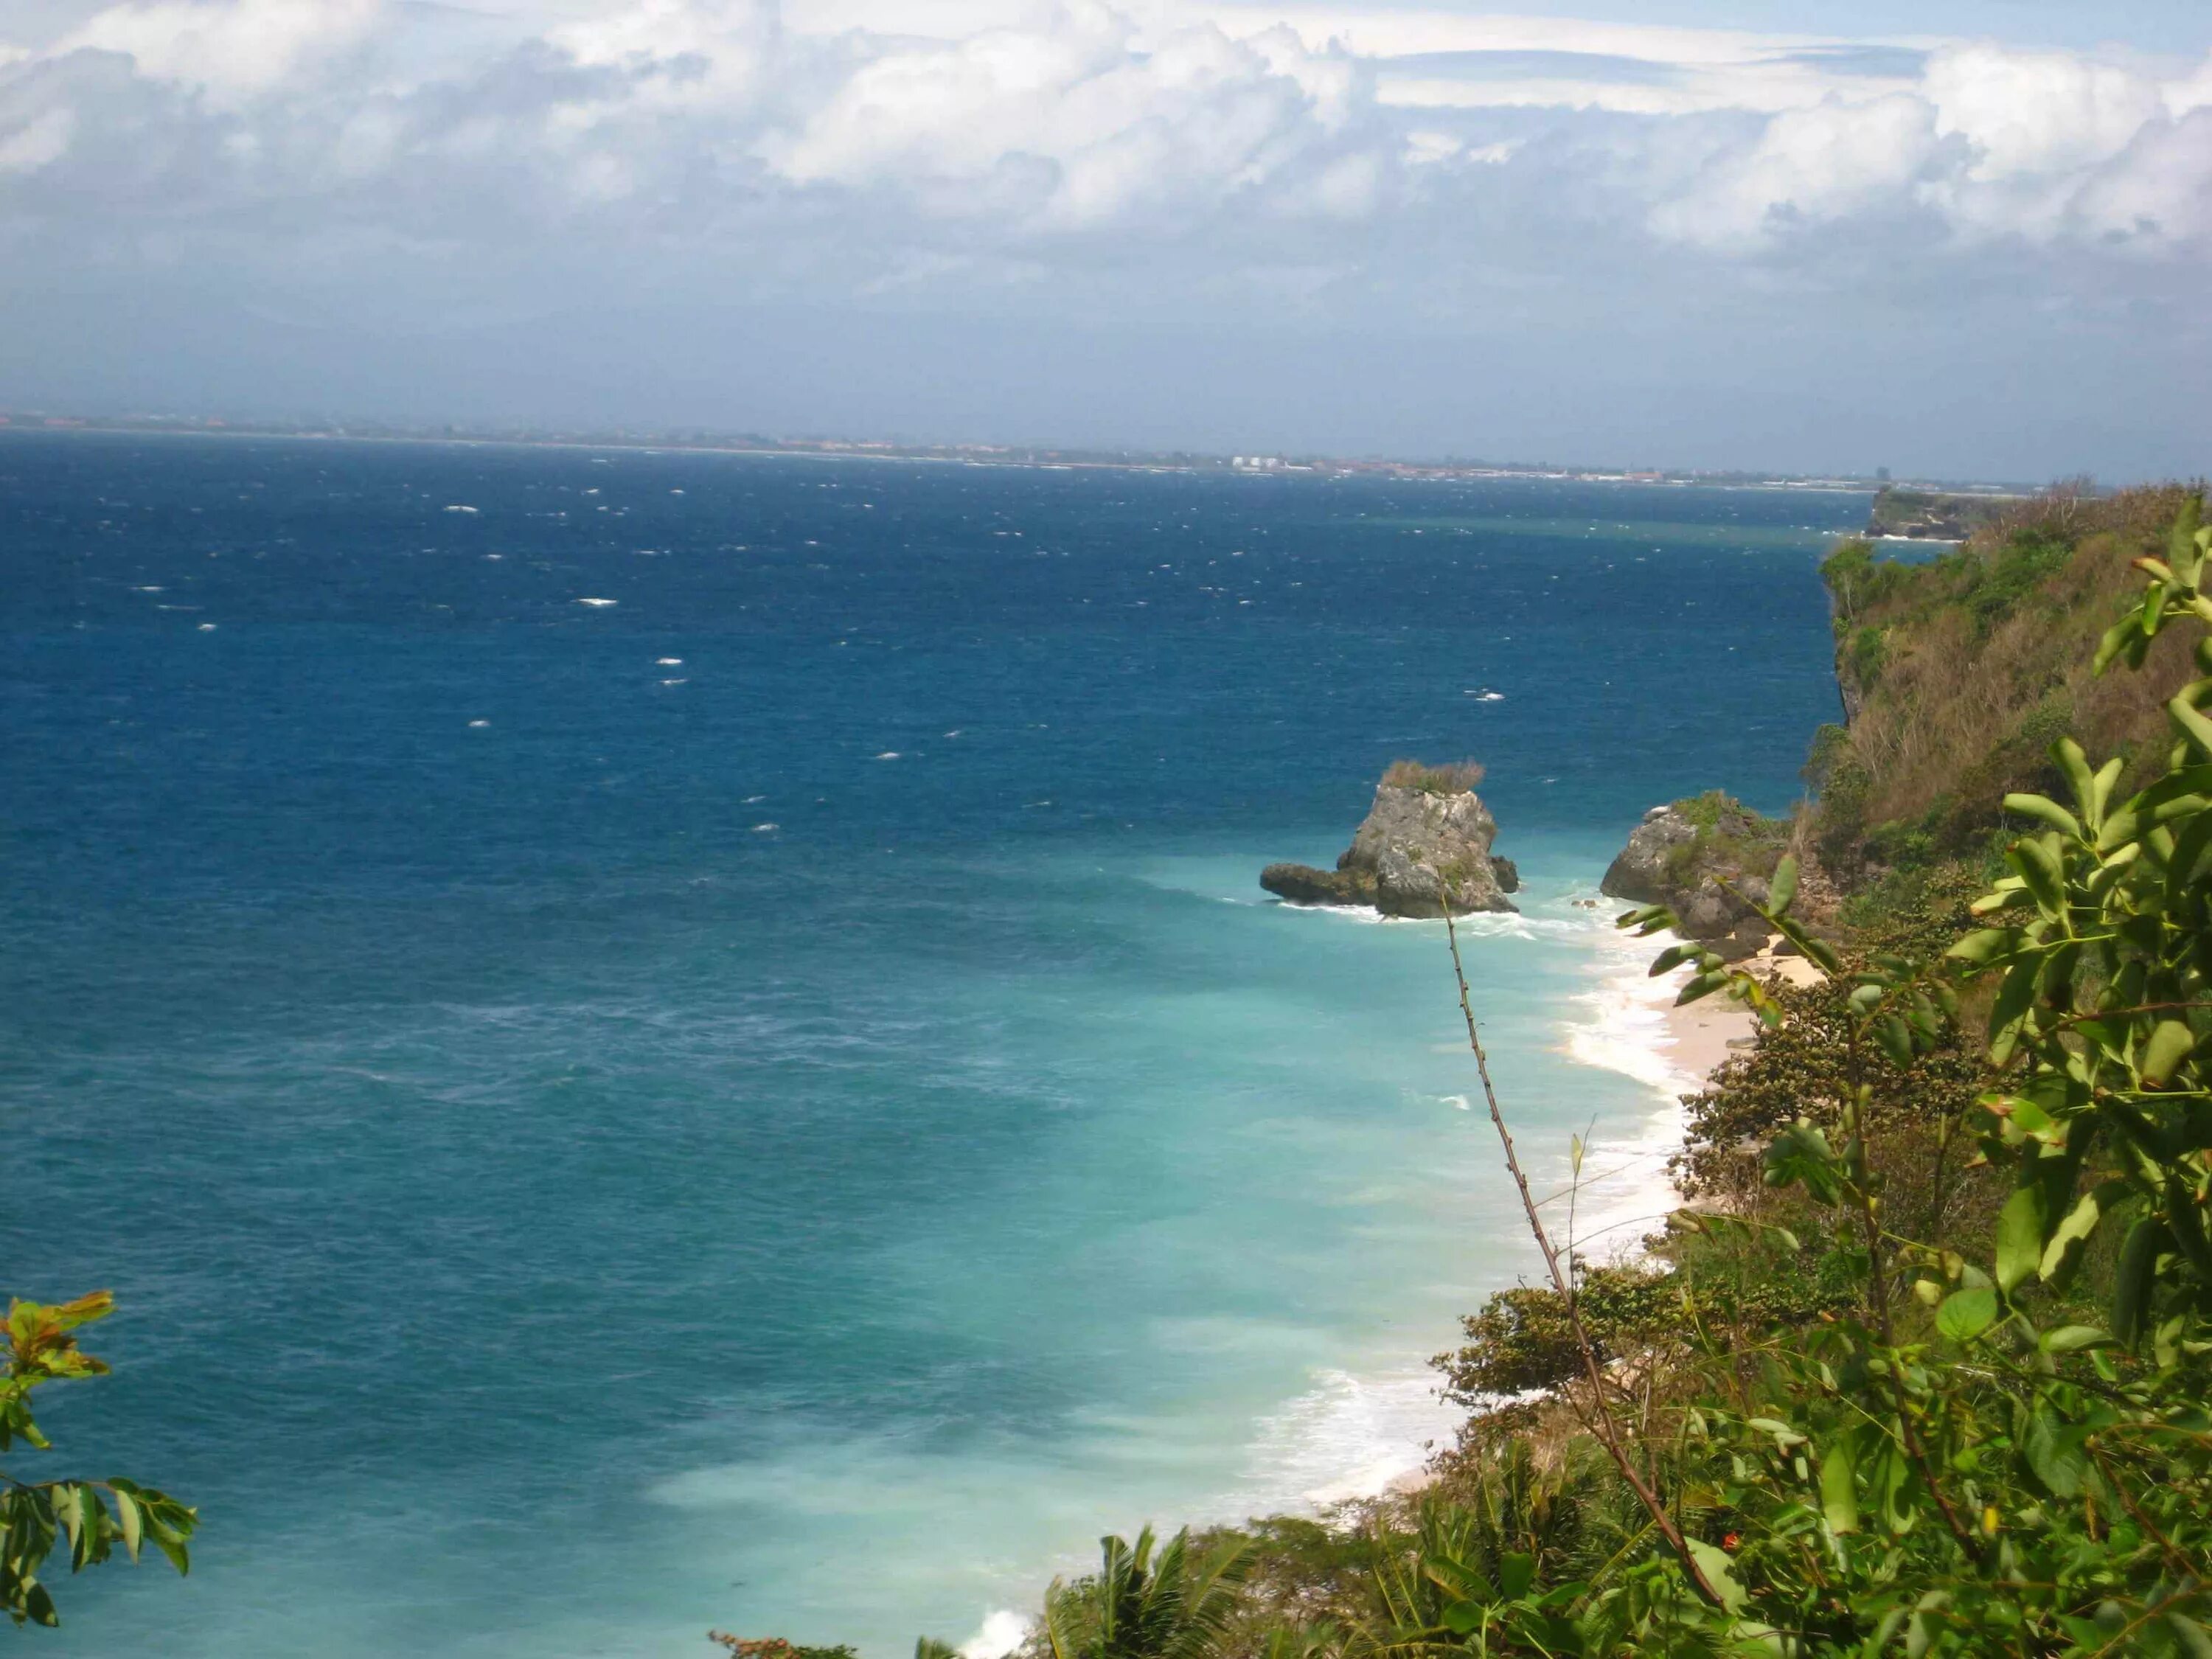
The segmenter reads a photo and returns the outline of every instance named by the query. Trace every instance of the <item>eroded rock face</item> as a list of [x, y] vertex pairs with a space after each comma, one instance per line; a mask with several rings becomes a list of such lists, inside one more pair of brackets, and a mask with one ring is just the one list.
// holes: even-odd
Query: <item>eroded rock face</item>
[[1277, 863], [1265, 867], [1259, 880], [1265, 890], [1294, 903], [1366, 905], [1374, 903], [1376, 882], [1371, 872], [1328, 870], [1292, 863]]
[[1662, 805], [1650, 809], [1607, 869], [1600, 884], [1602, 895], [1640, 903], [1671, 902], [1676, 890], [1669, 869], [1669, 857], [1676, 848], [1688, 845], [1697, 838], [1697, 826], [1674, 805]]
[[1373, 903], [1384, 915], [1440, 917], [1448, 902], [1454, 915], [1516, 909], [1504, 895], [1518, 888], [1518, 875], [1509, 860], [1493, 860], [1489, 851], [1497, 832], [1495, 821], [1473, 791], [1446, 793], [1379, 784], [1371, 809], [1333, 872], [1296, 865], [1270, 865], [1260, 878], [1264, 888], [1295, 902]]
[[[1703, 941], [1720, 941], [1757, 922], [1753, 904], [1766, 901], [1767, 878], [1744, 867], [1747, 859], [1758, 859], [1759, 868], [1771, 868], [1787, 835], [1787, 824], [1760, 817], [1735, 802], [1696, 801], [1650, 808], [1604, 875], [1600, 890], [1607, 896], [1638, 903], [1667, 905], [1675, 912], [1682, 935]], [[1703, 840], [1698, 822], [1683, 809], [1689, 805], [1701, 805], [1708, 815]]]

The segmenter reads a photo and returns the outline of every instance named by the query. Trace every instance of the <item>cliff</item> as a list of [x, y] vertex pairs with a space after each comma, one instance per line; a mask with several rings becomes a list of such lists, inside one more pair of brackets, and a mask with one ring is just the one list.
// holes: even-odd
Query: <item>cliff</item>
[[1482, 769], [1470, 763], [1437, 769], [1401, 761], [1389, 770], [1376, 789], [1370, 810], [1332, 871], [1285, 862], [1267, 866], [1259, 878], [1263, 889], [1292, 902], [1371, 905], [1386, 916], [1440, 917], [1448, 903], [1453, 915], [1516, 910], [1505, 895], [1518, 890], [1517, 872], [1510, 860], [1492, 854], [1497, 824], [1474, 790]]
[[2018, 505], [2021, 497], [1993, 493], [1959, 494], [1921, 490], [1887, 484], [1878, 491], [1870, 510], [1867, 535], [1960, 542]]
[[1824, 864], [1848, 885], [1860, 885], [1885, 872], [1977, 856], [1999, 826], [2006, 792], [2044, 792], [2057, 784], [2047, 751], [2055, 738], [2070, 732], [2094, 757], [2126, 757], [2131, 789], [2161, 760], [2170, 738], [2164, 704], [2192, 675], [2187, 645], [2175, 634], [2161, 638], [2142, 672], [2095, 675], [2090, 660], [2102, 631], [2140, 594], [2143, 578], [2134, 560], [2165, 554], [2171, 526], [2192, 491], [2167, 485], [2099, 495], [2063, 489], [2010, 505], [1953, 552], [1910, 563], [1882, 559], [1863, 540], [1842, 543], [1822, 566], [1835, 617], [1836, 668], [1847, 721], [1817, 733], [1806, 775], [1817, 790], [1812, 837]]
[[[1607, 873], [1601, 890], [1610, 897], [1673, 908], [1691, 938], [1747, 944], [1754, 924], [1745, 897], [1759, 896], [1780, 854], [1794, 846], [1802, 863], [1798, 915], [1818, 923], [1832, 920], [1847, 896], [1874, 896], [1890, 877], [1910, 881], [1954, 860], [1974, 865], [2004, 827], [2001, 803], [2008, 791], [2048, 793], [2059, 787], [2048, 751], [2057, 736], [2071, 732], [2098, 760], [2118, 755], [2129, 762], [2128, 789], [2162, 760], [2169, 738], [2165, 703], [2192, 675], [2186, 644], [2175, 634], [2160, 638], [2141, 672], [2097, 677], [2090, 664], [2100, 635], [2141, 592], [2137, 557], [2161, 554], [2191, 489], [2162, 485], [2101, 495], [2065, 487], [2025, 501], [1966, 498], [1978, 510], [1960, 546], [1935, 557], [1884, 558], [1863, 538], [1842, 541], [1821, 567], [1832, 605], [1836, 672], [1846, 720], [1816, 732], [1804, 775], [1818, 793], [1797, 825], [1763, 818], [1717, 792], [1651, 809]], [[1886, 492], [1876, 523], [1913, 507], [1909, 492]]]

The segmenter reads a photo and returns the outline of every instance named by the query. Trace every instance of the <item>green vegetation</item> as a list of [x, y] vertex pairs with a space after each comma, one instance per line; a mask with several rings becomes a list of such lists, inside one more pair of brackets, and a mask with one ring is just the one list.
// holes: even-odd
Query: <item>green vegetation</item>
[[1733, 878], [1740, 875], [1771, 876], [1790, 842], [1793, 828], [1789, 820], [1767, 818], [1723, 792], [1716, 790], [1673, 802], [1674, 810], [1696, 825], [1696, 836], [1669, 848], [1667, 856], [1668, 881], [1677, 886], [1695, 886], [1698, 871], [1724, 870]]
[[[187, 1543], [197, 1524], [197, 1512], [160, 1492], [125, 1480], [25, 1482], [0, 1469], [0, 1604], [15, 1624], [57, 1625], [59, 1615], [39, 1571], [58, 1545], [65, 1543], [72, 1572], [106, 1560], [118, 1541], [134, 1562], [149, 1540], [182, 1573], [189, 1570]], [[13, 1299], [8, 1314], [6, 1367], [0, 1374], [0, 1454], [11, 1450], [17, 1442], [37, 1451], [51, 1449], [33, 1416], [31, 1395], [47, 1382], [106, 1375], [108, 1366], [79, 1349], [75, 1331], [113, 1312], [111, 1294], [99, 1291], [68, 1303], [51, 1306]]]
[[1943, 493], [1889, 485], [1879, 489], [1869, 515], [1869, 534], [1959, 539], [1996, 519], [2013, 503], [2013, 498], [1999, 495]]
[[1481, 763], [1472, 759], [1432, 766], [1409, 758], [1393, 761], [1380, 780], [1386, 786], [1442, 795], [1455, 794], [1476, 789], [1484, 779], [1486, 771]]
[[[2141, 502], [2080, 509], [2097, 526], [2055, 545], [2008, 518], [1979, 564], [1831, 568], [1863, 611], [1841, 626], [1892, 629], [1879, 687], [1894, 719], [1940, 713], [1929, 654], [1942, 641], [2031, 695], [2000, 719], [1927, 727], [1960, 755], [2057, 703], [2110, 738], [2100, 765], [2075, 736], [2056, 733], [2033, 763], [2048, 789], [2007, 788], [1959, 857], [1939, 856], [1943, 823], [1921, 811], [1929, 857], [1858, 860], [1856, 884], [1818, 932], [1799, 915], [1800, 860], [1778, 854], [1757, 915], [1819, 971], [1797, 988], [1746, 972], [1695, 941], [1662, 950], [1652, 971], [1692, 970], [1682, 1000], [1729, 994], [1757, 1014], [1759, 1037], [1695, 1098], [1677, 1170], [1690, 1197], [1642, 1263], [1593, 1264], [1553, 1240], [1524, 1182], [1520, 1189], [1551, 1280], [1493, 1296], [1437, 1364], [1468, 1418], [1427, 1490], [1310, 1522], [1285, 1518], [1134, 1549], [1111, 1539], [1098, 1577], [1054, 1588], [1024, 1659], [1437, 1659], [1443, 1656], [1790, 1656], [1790, 1659], [2014, 1654], [2079, 1659], [2212, 1656], [2212, 638], [2175, 623], [2212, 623], [2212, 543], [2194, 498], [2166, 494], [2173, 520], [2121, 614], [2112, 571]], [[1862, 743], [1865, 709], [1849, 732], [1820, 739], [1829, 773], [1861, 768], [1859, 805], [1910, 798], [1921, 750], [1893, 765]], [[1963, 773], [1943, 786], [1948, 811], [1980, 811]], [[1654, 906], [1621, 919], [1648, 936], [1677, 920]], [[1469, 1006], [1468, 1031], [1493, 1115], [1504, 1133]], [[1688, 805], [1722, 830], [1731, 804], [1712, 796]]]
[[2162, 750], [2163, 704], [2191, 675], [2185, 643], [2170, 638], [2149, 653], [2137, 675], [2095, 676], [2086, 649], [2140, 581], [2133, 561], [2164, 550], [2168, 528], [2196, 492], [2169, 485], [2098, 496], [2069, 488], [2006, 507], [1955, 550], [1917, 564], [1881, 559], [1865, 540], [1843, 542], [1822, 565], [1834, 611], [1838, 671], [1851, 723], [1818, 734], [1806, 775], [1820, 793], [1810, 840], [1825, 872], [1849, 889], [1889, 870], [1982, 859], [2002, 836], [2005, 793], [2058, 787], [2048, 756], [2051, 744], [2069, 732], [2092, 751], [2124, 757], [2136, 783]]

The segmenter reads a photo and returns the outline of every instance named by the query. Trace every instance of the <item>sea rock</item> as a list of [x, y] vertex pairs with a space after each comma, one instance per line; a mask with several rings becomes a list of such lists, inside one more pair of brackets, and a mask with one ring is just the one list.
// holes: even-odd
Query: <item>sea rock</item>
[[1789, 842], [1790, 826], [1784, 821], [1765, 818], [1723, 795], [1711, 794], [1650, 809], [1606, 872], [1600, 890], [1608, 897], [1671, 908], [1684, 937], [1706, 941], [1722, 941], [1758, 919], [1753, 906], [1766, 902], [1769, 874]]
[[1265, 890], [1291, 902], [1314, 904], [1372, 905], [1376, 896], [1376, 881], [1371, 871], [1325, 870], [1294, 863], [1278, 863], [1265, 867], [1259, 880]]
[[1601, 892], [1608, 896], [1641, 903], [1668, 903], [1675, 889], [1668, 859], [1677, 847], [1686, 847], [1695, 841], [1698, 828], [1676, 804], [1650, 808], [1620, 854], [1612, 861], [1601, 882]]
[[1386, 916], [1440, 917], [1448, 903], [1453, 915], [1516, 910], [1505, 895], [1520, 885], [1511, 861], [1492, 857], [1490, 850], [1497, 832], [1495, 821], [1474, 791], [1385, 782], [1378, 785], [1370, 811], [1332, 872], [1292, 864], [1270, 865], [1261, 876], [1262, 888], [1296, 903], [1371, 903]]

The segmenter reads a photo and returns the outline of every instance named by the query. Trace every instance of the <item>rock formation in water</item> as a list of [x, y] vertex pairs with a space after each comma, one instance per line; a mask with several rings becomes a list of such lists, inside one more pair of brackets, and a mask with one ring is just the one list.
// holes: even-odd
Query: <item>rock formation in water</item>
[[1517, 909], [1504, 896], [1518, 889], [1517, 872], [1510, 861], [1491, 854], [1498, 826], [1473, 789], [1481, 776], [1479, 766], [1429, 768], [1402, 761], [1391, 768], [1377, 787], [1370, 811], [1333, 871], [1292, 864], [1269, 865], [1260, 876], [1262, 888], [1291, 902], [1371, 905], [1386, 916], [1440, 917], [1448, 902], [1453, 915]]
[[[1765, 818], [1717, 791], [1650, 809], [1600, 883], [1607, 896], [1645, 904], [1665, 904], [1675, 913], [1682, 935], [1712, 944], [1725, 958], [1751, 955], [1767, 941], [1766, 926], [1752, 908], [1766, 901], [1769, 878], [1790, 842], [1792, 825], [1784, 820]], [[1809, 858], [1801, 861], [1799, 915], [1813, 921], [1832, 908], [1833, 894]]]

